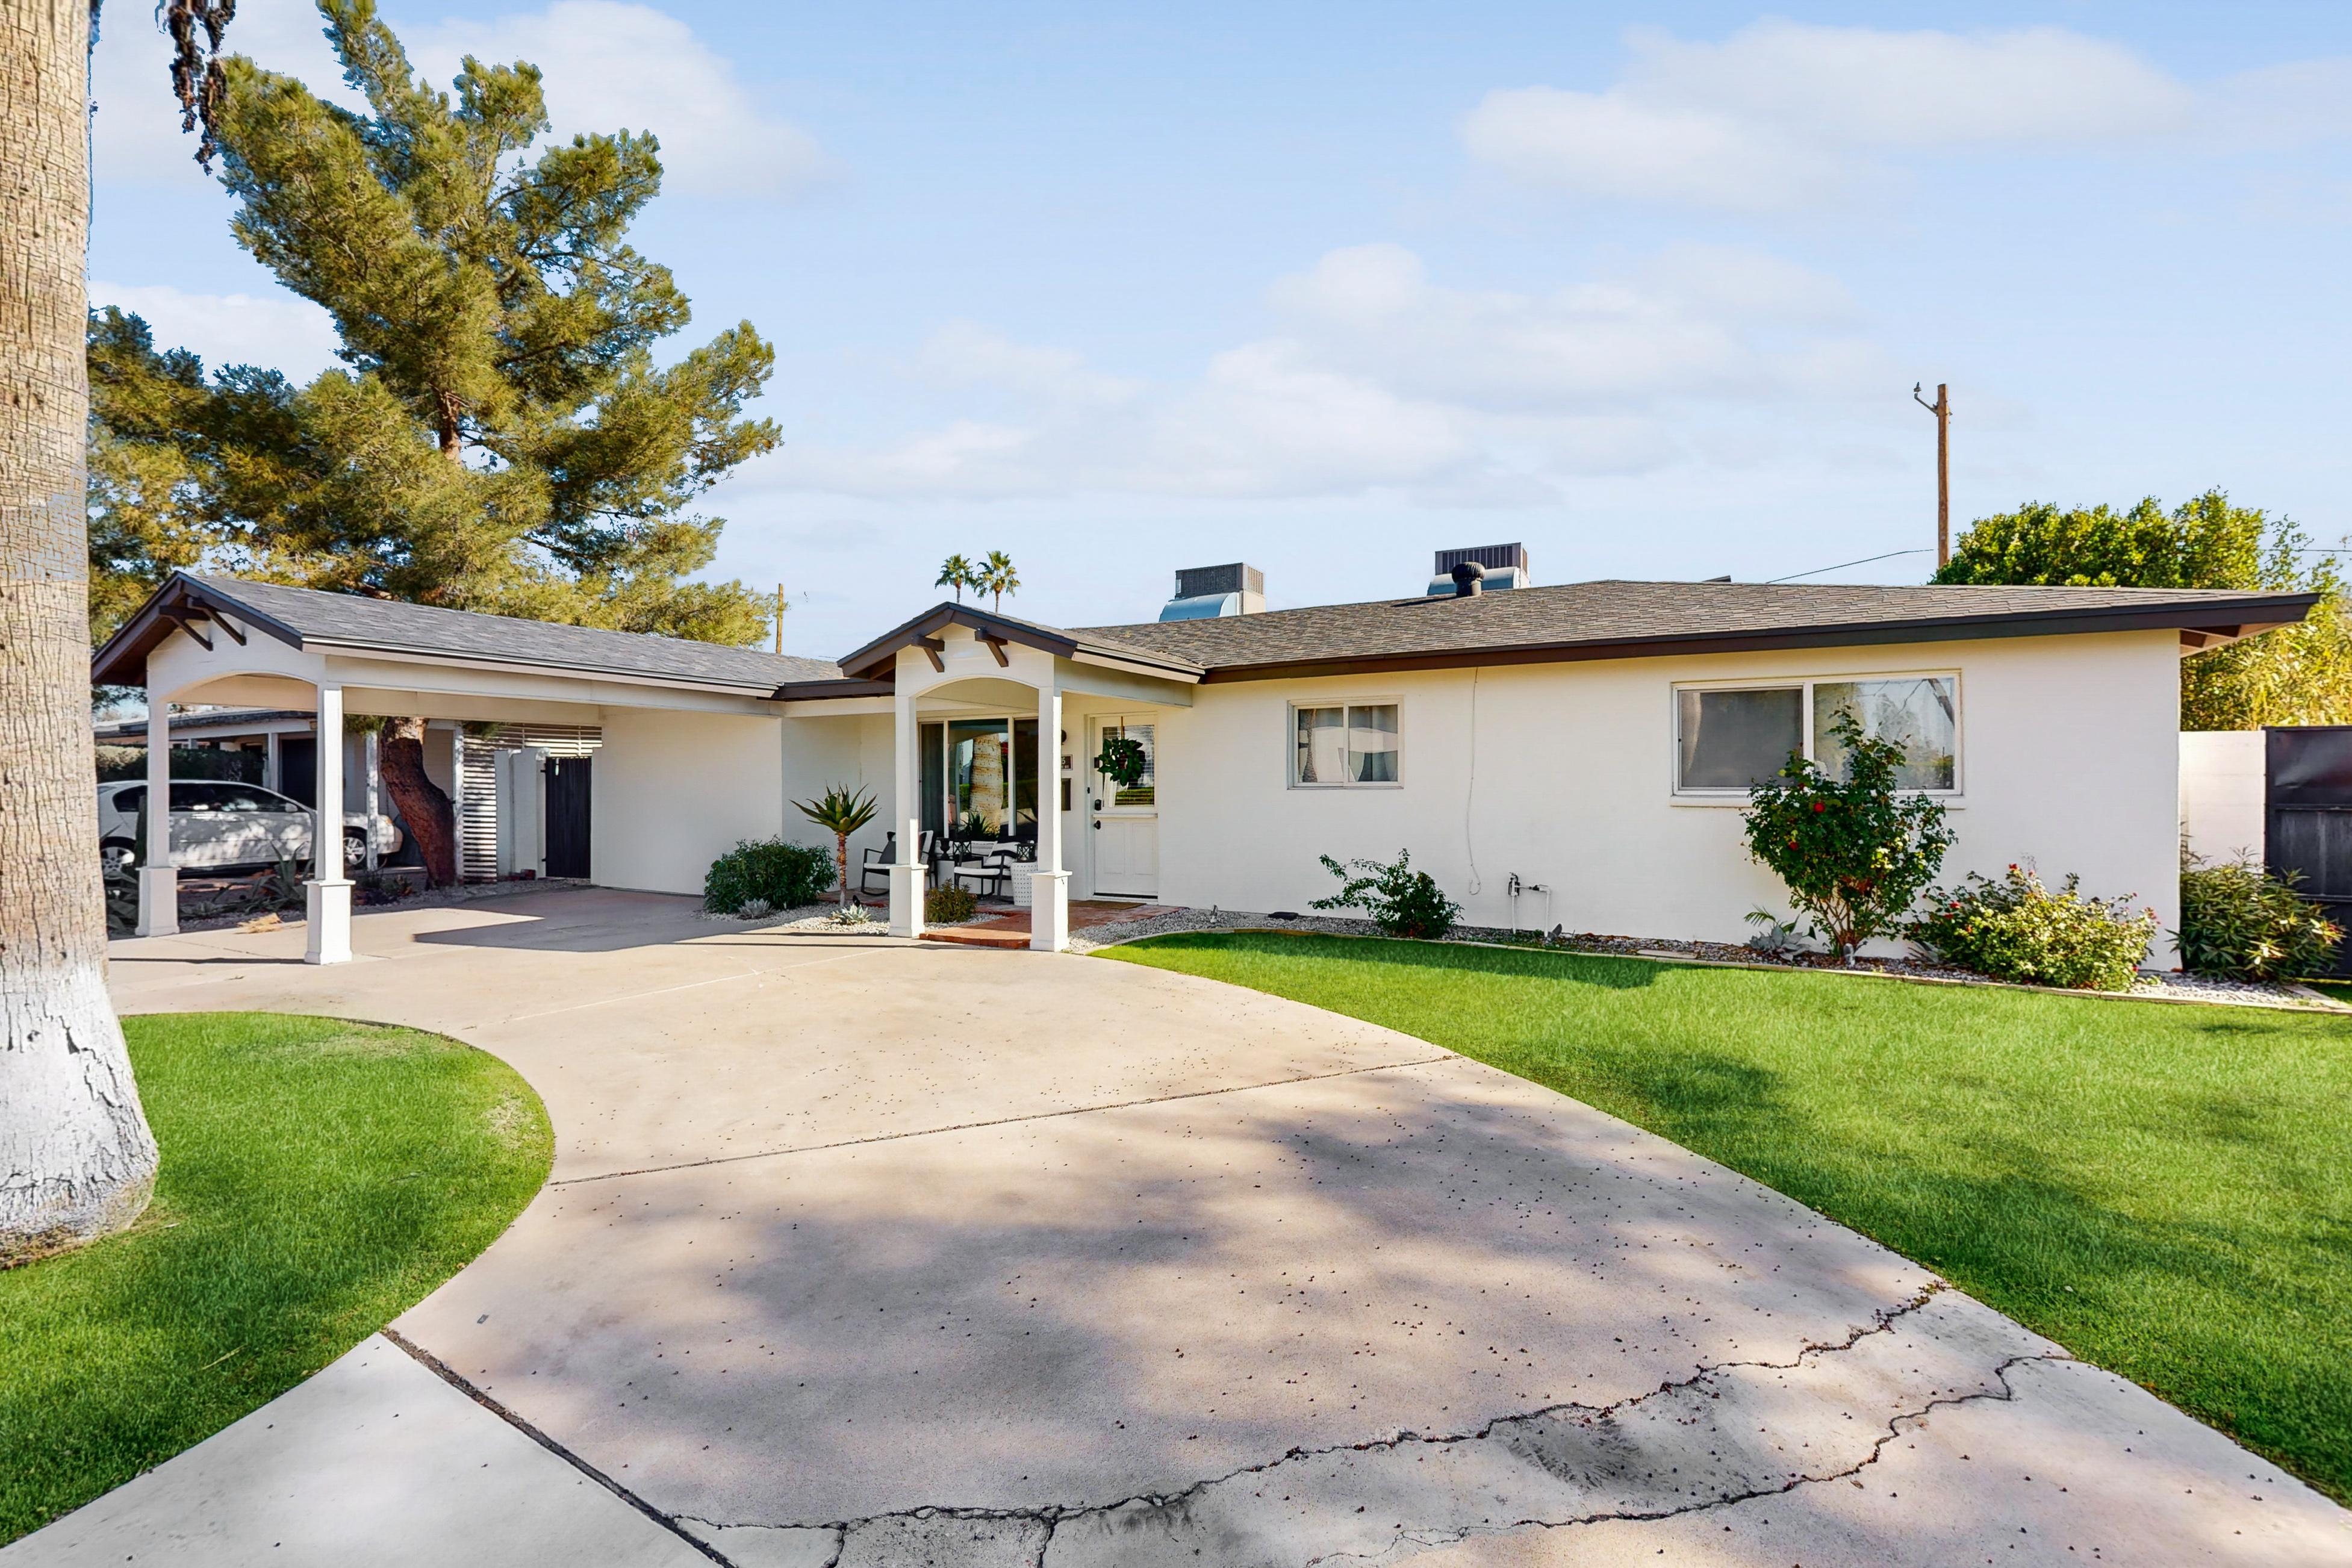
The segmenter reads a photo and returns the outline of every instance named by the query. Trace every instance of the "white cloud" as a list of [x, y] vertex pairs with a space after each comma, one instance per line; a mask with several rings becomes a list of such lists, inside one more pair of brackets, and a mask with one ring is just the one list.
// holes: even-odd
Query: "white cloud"
[[1178, 497], [1288, 498], [1389, 492], [1448, 506], [1556, 502], [1569, 479], [1652, 470], [1690, 458], [1682, 432], [1696, 404], [1795, 415], [1893, 381], [1884, 353], [1858, 331], [1856, 307], [1834, 281], [1766, 255], [1709, 247], [1675, 247], [1626, 272], [1537, 294], [1453, 289], [1432, 280], [1417, 255], [1393, 244], [1339, 249], [1269, 289], [1275, 331], [1209, 357], [1197, 374], [1160, 384], [1102, 374], [1070, 351], [1029, 347], [968, 322], [942, 330], [908, 368], [919, 379], [950, 388], [957, 411], [935, 426], [868, 448], [800, 442], [754, 465], [745, 487], [900, 499], [997, 499], [1108, 492]]
[[[666, 190], [702, 195], [778, 197], [799, 194], [831, 176], [831, 164], [808, 132], [769, 111], [738, 79], [730, 62], [703, 43], [686, 24], [651, 6], [615, 0], [559, 0], [541, 10], [451, 21], [404, 37], [415, 68], [445, 91], [468, 52], [490, 64], [527, 60], [541, 68], [554, 137], [625, 129], [653, 132], [660, 140]], [[168, 79], [170, 47], [140, 7], [126, 7], [118, 15], [110, 8], [93, 65], [96, 172], [103, 183], [123, 185], [199, 184], [204, 179], [192, 162], [196, 138], [181, 134]], [[226, 45], [268, 68], [294, 75], [328, 100], [359, 108], [323, 36], [321, 20], [310, 0], [241, 0]]]
[[226, 365], [251, 364], [279, 370], [300, 384], [335, 363], [340, 340], [328, 312], [307, 300], [279, 290], [257, 296], [236, 293], [219, 295], [190, 293], [170, 286], [127, 286], [92, 279], [89, 289], [93, 307], [113, 305], [143, 318], [150, 325], [157, 349], [186, 348], [198, 353], [208, 372]]
[[1071, 350], [1022, 344], [988, 327], [961, 321], [940, 328], [925, 345], [915, 363], [925, 377], [948, 386], [991, 384], [1057, 401], [1114, 405], [1129, 402], [1144, 389], [1143, 382], [1102, 374], [1087, 367], [1083, 356]]
[[1818, 206], [1870, 196], [1900, 181], [1895, 153], [2012, 146], [2079, 146], [2188, 129], [2199, 117], [2194, 91], [2121, 47], [2052, 26], [1966, 36], [1933, 31], [1901, 33], [1764, 20], [1716, 43], [1685, 42], [1647, 28], [1629, 36], [1633, 58], [1622, 80], [1599, 93], [1538, 86], [1491, 91], [1464, 121], [1463, 139], [1473, 156], [1517, 179], [1578, 195], [1759, 212]]
[[541, 68], [553, 134], [564, 138], [580, 132], [652, 131], [660, 140], [667, 189], [703, 195], [787, 197], [828, 178], [829, 163], [810, 134], [768, 111], [737, 79], [730, 62], [705, 45], [686, 24], [653, 7], [614, 0], [558, 0], [542, 11], [480, 20], [452, 21], [420, 36], [411, 52], [436, 79], [451, 77], [467, 53], [493, 64], [525, 59]]
[[1773, 258], [1712, 248], [1676, 248], [1627, 276], [1573, 284], [1543, 296], [1445, 289], [1427, 282], [1419, 259], [1398, 246], [1376, 245], [1331, 252], [1308, 272], [1277, 282], [1272, 295], [1292, 330], [1328, 363], [1372, 376], [1402, 391], [1484, 411], [1621, 412], [1676, 395], [1769, 395], [1785, 377], [1758, 330], [1847, 321], [1853, 310], [1836, 283]]

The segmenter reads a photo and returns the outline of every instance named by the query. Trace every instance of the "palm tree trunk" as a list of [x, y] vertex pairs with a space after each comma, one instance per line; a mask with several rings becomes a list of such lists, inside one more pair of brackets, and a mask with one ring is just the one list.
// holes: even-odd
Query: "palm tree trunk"
[[97, 838], [94, 754], [89, 714], [87, 522], [85, 508], [86, 374], [87, 72], [90, 16], [87, 0], [0, 0], [0, 1265], [81, 1242], [129, 1223], [147, 1205], [157, 1160], [106, 984], [106, 933]]
[[836, 834], [836, 858], [837, 879], [839, 889], [838, 907], [845, 909], [851, 900], [847, 882], [848, 863], [847, 858], [847, 834]]

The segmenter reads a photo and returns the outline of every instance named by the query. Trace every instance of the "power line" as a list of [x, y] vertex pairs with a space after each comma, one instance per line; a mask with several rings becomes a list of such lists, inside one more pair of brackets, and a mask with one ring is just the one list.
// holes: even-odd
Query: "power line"
[[1792, 581], [1853, 566], [1913, 554], [1932, 552], [1927, 546], [1915, 549], [1898, 551], [1816, 569], [1767, 581], [1767, 585]]

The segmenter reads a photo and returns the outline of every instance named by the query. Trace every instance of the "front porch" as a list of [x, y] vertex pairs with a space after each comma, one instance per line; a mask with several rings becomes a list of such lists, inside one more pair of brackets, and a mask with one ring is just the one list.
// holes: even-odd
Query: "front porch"
[[1132, 650], [1097, 647], [1076, 637], [963, 605], [941, 605], [842, 660], [843, 680], [782, 688], [788, 718], [832, 718], [887, 713], [892, 721], [889, 838], [883, 860], [865, 869], [888, 876], [890, 931], [904, 938], [925, 935], [924, 897], [936, 879], [1011, 897], [1017, 909], [946, 937], [968, 944], [1063, 951], [1077, 910], [1088, 924], [1129, 916], [1135, 903], [1072, 904], [1073, 858], [1085, 865], [1084, 891], [1148, 900], [1157, 891], [1157, 777], [1120, 789], [1105, 788], [1093, 769], [1094, 746], [1105, 732], [1135, 740], [1156, 768], [1157, 715], [1190, 706], [1199, 668], [1173, 658], [1148, 663]]

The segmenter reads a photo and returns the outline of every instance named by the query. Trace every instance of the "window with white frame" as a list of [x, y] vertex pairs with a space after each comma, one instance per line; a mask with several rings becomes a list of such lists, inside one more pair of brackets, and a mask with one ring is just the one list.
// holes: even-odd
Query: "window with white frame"
[[1394, 702], [1320, 706], [1295, 705], [1293, 784], [1302, 786], [1393, 785], [1399, 783], [1399, 708]]
[[1897, 784], [1906, 789], [1948, 794], [1958, 790], [1958, 676], [1946, 673], [1892, 677], [1805, 679], [1779, 684], [1677, 688], [1675, 694], [1675, 788], [1679, 794], [1744, 794], [1778, 774], [1792, 754], [1803, 755], [1835, 775], [1843, 773], [1844, 752], [1836, 733], [1839, 719], [1850, 716], [1870, 735], [1893, 742], [1904, 752]]

